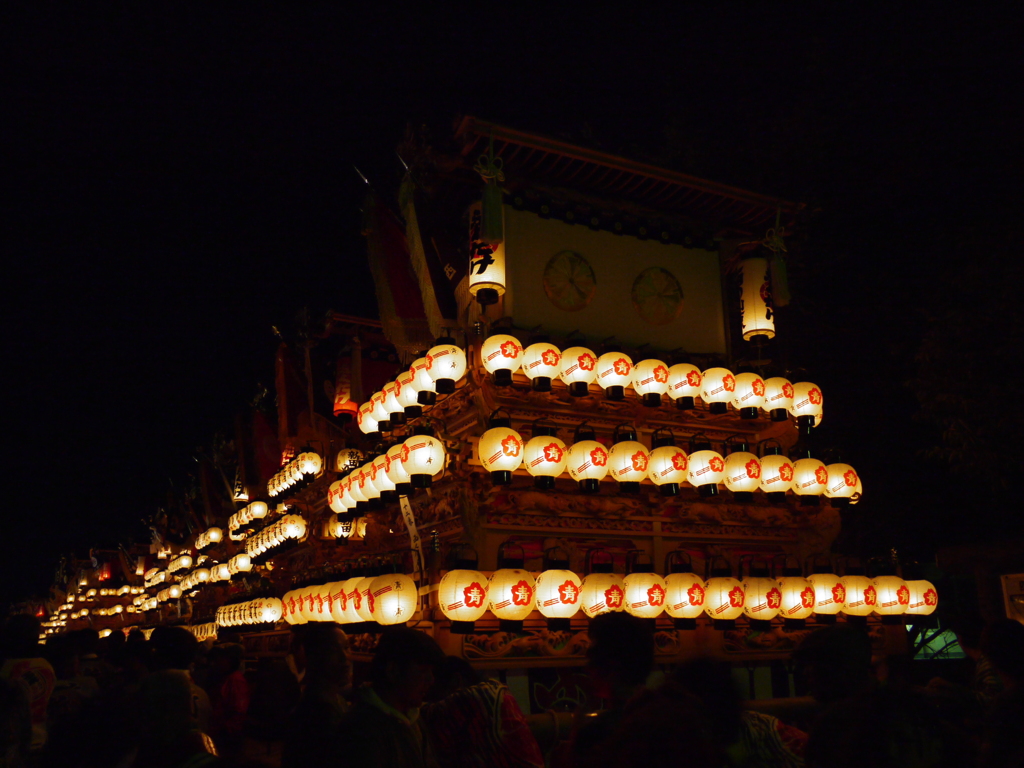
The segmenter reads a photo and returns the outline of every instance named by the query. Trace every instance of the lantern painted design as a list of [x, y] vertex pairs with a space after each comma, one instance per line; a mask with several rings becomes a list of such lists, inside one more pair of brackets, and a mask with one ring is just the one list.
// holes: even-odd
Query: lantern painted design
[[603, 613], [612, 612], [622, 612], [625, 608], [625, 592], [622, 576], [612, 573], [603, 573], [595, 572], [586, 576], [582, 583], [582, 589], [580, 598], [582, 610], [588, 618], [592, 618]]
[[452, 622], [474, 622], [483, 616], [489, 604], [488, 597], [488, 578], [478, 571], [467, 569], [458, 569], [447, 572], [442, 578], [438, 590], [438, 603], [443, 614]]
[[538, 610], [546, 619], [568, 619], [575, 615], [581, 607], [580, 602], [582, 591], [582, 583], [578, 576], [571, 571], [559, 569], [544, 570], [536, 579], [536, 606]]
[[765, 396], [763, 408], [768, 410], [772, 421], [778, 422], [789, 420], [789, 411], [792, 405], [794, 392], [793, 384], [789, 380], [782, 377], [775, 377], [765, 380]]
[[567, 385], [570, 395], [574, 397], [581, 397], [587, 395], [589, 390], [589, 384], [597, 380], [597, 357], [593, 351], [584, 347], [572, 347], [562, 351], [559, 372], [560, 379]]
[[373, 409], [373, 403], [368, 401], [360, 406], [356, 414], [357, 424], [359, 428], [364, 434], [371, 435], [379, 432], [377, 419], [372, 415]]
[[741, 261], [742, 281], [740, 303], [743, 340], [750, 341], [760, 336], [770, 339], [775, 337], [774, 312], [771, 291], [771, 281], [768, 260], [762, 257], [753, 257]]
[[523, 353], [522, 366], [523, 373], [532, 380], [534, 391], [550, 391], [551, 378], [559, 375], [561, 364], [561, 353], [557, 346], [547, 342], [538, 342], [526, 347]]
[[470, 248], [469, 281], [468, 286], [470, 294], [483, 306], [497, 303], [499, 297], [505, 293], [505, 256], [504, 243], [500, 241], [495, 243], [488, 242], [482, 239], [483, 205], [479, 202], [470, 207]]
[[367, 620], [362, 617], [360, 610], [364, 602], [362, 596], [361, 587], [364, 577], [356, 576], [346, 580], [343, 584], [343, 588], [346, 600], [343, 612], [347, 623], [357, 623]]
[[686, 481], [689, 461], [686, 452], [674, 445], [663, 445], [653, 449], [649, 455], [648, 476], [655, 485], [659, 486], [664, 495], [673, 495], [678, 492], [679, 485]]
[[479, 458], [485, 470], [491, 473], [494, 484], [506, 484], [511, 481], [511, 474], [522, 465], [524, 458], [524, 446], [522, 436], [513, 429], [506, 427], [495, 427], [484, 432], [478, 443], [478, 452]]
[[632, 383], [632, 373], [633, 363], [629, 356], [621, 352], [609, 352], [600, 356], [597, 361], [597, 383], [605, 390], [607, 399], [612, 400], [622, 400], [624, 396], [624, 388]]
[[407, 457], [403, 452], [402, 459], [403, 467], [410, 477], [410, 481], [414, 487], [426, 488], [430, 486], [432, 478], [444, 470], [446, 456], [444, 446], [439, 440], [429, 435], [414, 435], [406, 439], [404, 445], [409, 448]]
[[842, 585], [845, 592], [845, 600], [842, 610], [844, 614], [851, 616], [868, 616], [875, 608], [877, 600], [877, 590], [872, 580], [863, 575], [857, 574], [848, 574], [842, 577]]
[[857, 490], [859, 478], [855, 470], [850, 465], [841, 463], [827, 465], [827, 479], [825, 491], [825, 496], [832, 500], [833, 504], [842, 505], [849, 504], [851, 499]]
[[385, 455], [385, 471], [389, 479], [395, 484], [397, 492], [408, 494], [411, 489], [411, 478], [405, 468], [404, 462], [409, 454], [409, 447], [404, 443], [400, 443], [391, 447]]
[[735, 388], [732, 399], [732, 404], [739, 412], [743, 419], [756, 419], [764, 402], [766, 388], [764, 380], [755, 373], [746, 372], [735, 375]]
[[533, 576], [525, 570], [509, 568], [503, 568], [494, 572], [489, 580], [488, 593], [491, 611], [499, 620], [510, 621], [523, 621], [535, 607], [535, 582]]
[[797, 575], [787, 575], [779, 578], [778, 583], [781, 594], [781, 600], [780, 613], [785, 620], [805, 620], [814, 613], [816, 592], [814, 587], [809, 580]]
[[583, 440], [572, 445], [568, 451], [567, 460], [567, 467], [570, 477], [579, 483], [582, 490], [589, 492], [597, 492], [600, 481], [608, 474], [608, 452], [602, 444], [594, 440]]
[[492, 375], [494, 383], [498, 386], [509, 386], [512, 382], [512, 375], [521, 367], [523, 349], [518, 340], [510, 335], [498, 334], [488, 337], [482, 344], [480, 353], [483, 366]]
[[384, 398], [384, 408], [388, 415], [388, 419], [392, 425], [400, 424], [404, 424], [406, 420], [404, 408], [397, 398], [400, 385], [397, 380], [385, 385], [382, 390]]
[[898, 576], [890, 575], [880, 575], [873, 580], [876, 591], [876, 598], [875, 611], [883, 617], [896, 616], [906, 613], [910, 603], [911, 593], [904, 580]]
[[373, 620], [374, 597], [372, 591], [372, 587], [375, 577], [362, 577], [357, 586], [360, 599], [356, 606], [356, 611], [361, 621], [368, 622]]
[[805, 429], [816, 426], [820, 423], [823, 413], [823, 396], [820, 388], [815, 384], [808, 382], [800, 382], [793, 385], [793, 399], [790, 409], [790, 413], [797, 418], [798, 425]]
[[423, 357], [415, 360], [410, 367], [410, 371], [414, 374], [413, 385], [417, 393], [417, 403], [420, 405], [433, 405], [436, 400], [436, 394], [435, 383], [428, 370], [427, 358]]
[[909, 598], [906, 612], [908, 615], [923, 616], [929, 615], [935, 611], [938, 601], [937, 591], [931, 583], [925, 580], [913, 580], [905, 582], [909, 593]]
[[373, 484], [380, 492], [383, 499], [390, 502], [395, 500], [396, 494], [396, 485], [388, 476], [386, 470], [388, 462], [386, 454], [383, 454], [376, 457], [369, 465], [370, 479]]
[[524, 447], [524, 458], [523, 463], [527, 471], [536, 478], [537, 486], [546, 487], [554, 487], [554, 478], [559, 476], [565, 469], [568, 458], [568, 450], [562, 440], [554, 436], [538, 435], [529, 440]]
[[347, 509], [342, 500], [344, 489], [345, 481], [339, 480], [332, 483], [328, 490], [327, 499], [328, 506], [336, 513], [344, 513]]
[[449, 394], [455, 391], [455, 383], [465, 374], [467, 366], [465, 352], [449, 338], [438, 339], [438, 344], [430, 349], [426, 357], [426, 372], [434, 384], [435, 392], [439, 394]]
[[823, 462], [812, 458], [805, 458], [795, 461], [793, 467], [794, 475], [793, 490], [796, 495], [804, 497], [817, 497], [824, 493], [827, 485], [828, 477], [828, 472]]
[[383, 626], [403, 624], [411, 619], [416, 610], [418, 601], [418, 592], [416, 584], [410, 576], [403, 574], [385, 574], [374, 579], [369, 589], [373, 597], [372, 618]]
[[749, 495], [760, 487], [761, 479], [761, 463], [757, 456], [747, 451], [735, 451], [725, 458], [725, 468], [724, 481], [727, 489], [736, 494], [748, 494], [747, 499]]
[[780, 454], [769, 454], [761, 457], [761, 477], [760, 486], [762, 491], [771, 494], [784, 494], [792, 488], [795, 476], [794, 466], [787, 457]]
[[665, 577], [666, 597], [665, 611], [673, 618], [680, 619], [694, 619], [704, 613], [705, 597], [706, 588], [703, 579], [693, 573], [670, 573]]
[[669, 366], [662, 361], [654, 359], [645, 359], [636, 364], [633, 369], [632, 382], [636, 394], [641, 397], [645, 407], [660, 407], [662, 395], [667, 393], [669, 384]]
[[730, 576], [713, 576], [706, 581], [705, 592], [705, 613], [711, 618], [718, 621], [729, 621], [737, 618], [744, 612], [745, 595], [742, 584], [736, 579]]
[[342, 624], [347, 623], [348, 619], [346, 614], [347, 602], [347, 597], [344, 580], [336, 582], [332, 582], [326, 585], [326, 592], [329, 610], [331, 618], [335, 623]]
[[728, 404], [732, 401], [736, 386], [735, 375], [730, 371], [723, 368], [712, 368], [703, 372], [702, 379], [701, 398], [709, 407], [710, 412], [716, 414], [723, 414], [728, 412]]
[[416, 378], [411, 368], [397, 377], [396, 382], [398, 389], [396, 396], [397, 401], [403, 408], [406, 418], [415, 418], [422, 415], [422, 409], [418, 399], [418, 388], [416, 384]]
[[634, 439], [614, 443], [608, 454], [608, 473], [611, 478], [619, 482], [623, 491], [629, 492], [638, 489], [640, 482], [647, 477], [649, 466], [649, 455], [645, 447]]
[[669, 367], [668, 390], [668, 395], [676, 401], [677, 408], [681, 410], [691, 410], [694, 406], [694, 398], [700, 395], [703, 377], [700, 369], [691, 364], [681, 363]]
[[744, 598], [743, 613], [749, 618], [761, 621], [769, 621], [779, 614], [782, 603], [782, 593], [776, 580], [765, 576], [749, 576], [742, 583]]
[[390, 414], [385, 406], [385, 397], [383, 391], [378, 391], [373, 394], [370, 400], [371, 409], [370, 414], [377, 422], [377, 429], [382, 432], [387, 432], [391, 430]]
[[625, 611], [640, 618], [655, 618], [663, 612], [666, 606], [667, 590], [666, 584], [663, 578], [657, 574], [646, 572], [636, 572], [625, 576], [623, 582]]
[[829, 573], [815, 573], [808, 576], [808, 581], [812, 584], [815, 594], [814, 613], [821, 615], [836, 615], [841, 611], [846, 600], [846, 590], [841, 578], [835, 574]]
[[688, 458], [687, 478], [691, 485], [696, 487], [702, 496], [711, 496], [717, 494], [717, 485], [725, 479], [725, 459], [717, 452], [710, 450], [699, 450], [691, 453]]

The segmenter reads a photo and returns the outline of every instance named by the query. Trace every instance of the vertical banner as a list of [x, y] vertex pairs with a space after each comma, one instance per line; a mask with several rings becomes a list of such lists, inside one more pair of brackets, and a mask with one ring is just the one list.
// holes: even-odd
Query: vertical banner
[[418, 557], [418, 561], [415, 566], [417, 577], [425, 568], [425, 562], [421, 538], [418, 532], [414, 515], [411, 505], [407, 496], [401, 494], [400, 499], [400, 505], [404, 521], [409, 533], [410, 541], [410, 549], [416, 553]]

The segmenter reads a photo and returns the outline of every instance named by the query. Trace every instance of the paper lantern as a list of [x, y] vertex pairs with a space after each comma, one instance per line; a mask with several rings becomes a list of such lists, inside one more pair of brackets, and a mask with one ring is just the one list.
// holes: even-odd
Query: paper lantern
[[555, 435], [555, 429], [551, 427], [542, 427], [534, 425], [534, 436], [525, 444], [523, 452], [523, 464], [528, 472], [534, 477], [534, 483], [537, 488], [550, 489], [555, 487], [555, 480], [565, 469], [568, 457], [568, 450], [564, 442]]
[[906, 586], [909, 591], [909, 597], [906, 614], [916, 616], [927, 616], [935, 611], [938, 601], [937, 590], [930, 582], [923, 580], [906, 581]]
[[645, 359], [635, 365], [632, 374], [632, 383], [635, 393], [640, 396], [645, 407], [660, 407], [662, 395], [668, 392], [669, 368], [667, 364], [660, 360], [652, 359]]
[[[569, 448], [566, 465], [571, 478], [576, 481], [583, 492], [591, 493], [599, 491], [599, 482], [608, 474], [608, 450], [594, 439], [583, 439], [576, 442]], [[582, 431], [578, 429], [577, 436], [582, 437], [593, 432]]]
[[358, 584], [358, 588], [360, 600], [356, 605], [356, 611], [361, 621], [365, 622], [369, 622], [373, 620], [373, 616], [374, 600], [372, 592], [372, 587], [375, 577], [362, 577]]
[[749, 574], [741, 583], [744, 595], [743, 613], [751, 620], [761, 622], [769, 622], [779, 614], [782, 602], [782, 594], [777, 581], [769, 576], [768, 567], [750, 567]]
[[635, 440], [636, 434], [630, 429], [623, 439], [618, 439], [618, 427], [616, 433], [616, 441], [608, 452], [608, 475], [619, 483], [621, 492], [632, 493], [638, 492], [641, 481], [646, 478], [649, 466], [649, 454], [644, 445]]
[[820, 621], [825, 617], [833, 617], [841, 611], [846, 599], [845, 587], [840, 577], [833, 573], [814, 573], [807, 577], [814, 590], [814, 611]]
[[500, 621], [514, 623], [505, 625], [510, 632], [519, 629], [513, 625], [522, 621], [531, 613], [535, 606], [535, 582], [533, 576], [527, 571], [517, 568], [501, 568], [493, 573], [489, 581], [488, 590], [491, 611]]
[[482, 343], [480, 353], [483, 366], [491, 375], [495, 385], [503, 387], [512, 385], [512, 376], [521, 367], [523, 349], [518, 340], [513, 336], [502, 334], [497, 334], [489, 337]]
[[777, 580], [782, 596], [781, 600], [780, 613], [787, 623], [807, 620], [813, 613], [815, 606], [816, 590], [810, 581], [799, 574], [798, 568], [795, 572], [788, 572]]
[[730, 575], [727, 568], [712, 570], [712, 575], [705, 584], [705, 613], [714, 620], [716, 629], [724, 629], [729, 628], [730, 624], [743, 613], [745, 601], [745, 594], [741, 582]]
[[345, 589], [345, 581], [338, 581], [326, 584], [326, 592], [328, 603], [328, 608], [332, 619], [335, 623], [342, 624], [348, 623], [349, 619], [346, 610], [348, 601]]
[[800, 497], [801, 504], [818, 504], [818, 497], [824, 493], [827, 485], [828, 472], [823, 462], [812, 458], [804, 458], [795, 461], [793, 465], [794, 477], [792, 489], [796, 495]]
[[380, 624], [386, 626], [403, 624], [410, 620], [417, 609], [418, 599], [418, 589], [413, 579], [405, 574], [396, 573], [378, 576], [371, 584], [370, 589], [373, 599], [372, 618]]
[[389, 479], [395, 484], [396, 492], [402, 495], [408, 495], [412, 492], [411, 478], [405, 468], [404, 461], [409, 454], [409, 447], [403, 442], [393, 446], [385, 453], [385, 471]]
[[[573, 572], [559, 567], [542, 571], [536, 581], [536, 607], [541, 614], [549, 620], [549, 629], [554, 629], [559, 626], [565, 627], [569, 619], [579, 611], [582, 591], [582, 580]], [[566, 623], [552, 625], [552, 620], [563, 620]]]
[[422, 415], [422, 408], [418, 401], [418, 392], [413, 371], [410, 369], [399, 375], [396, 380], [398, 387], [396, 395], [399, 404], [403, 406], [403, 410], [407, 419], [416, 418]]
[[240, 553], [230, 559], [228, 565], [232, 575], [236, 574], [245, 573], [251, 571], [252, 565], [250, 557], [244, 553]]
[[231, 575], [231, 571], [229, 565], [225, 563], [226, 564], [218, 564], [212, 571], [212, 575], [217, 578], [211, 578], [211, 581], [225, 581], [230, 579]]
[[649, 453], [648, 472], [648, 478], [658, 487], [661, 495], [674, 495], [678, 493], [680, 485], [686, 481], [688, 468], [688, 458], [686, 452], [674, 445], [670, 436], [664, 436], [660, 437], [656, 434], [652, 439], [653, 450]]
[[508, 485], [512, 479], [512, 473], [521, 466], [524, 458], [524, 442], [521, 435], [510, 427], [510, 419], [498, 417], [493, 413], [489, 421], [491, 428], [482, 434], [478, 443], [478, 457], [485, 470], [490, 472], [493, 486]]
[[[322, 457], [314, 451], [306, 449], [299, 455], [298, 460], [299, 468], [302, 474], [310, 477], [315, 476], [320, 472], [323, 466]], [[253, 517], [258, 519], [266, 515], [266, 504], [262, 502], [254, 502], [250, 505], [250, 513]], [[262, 505], [262, 515], [257, 514], [257, 505]]]
[[169, 587], [167, 591], [169, 599], [176, 599], [180, 598], [182, 594], [182, 590], [180, 585], [174, 584]]
[[522, 366], [523, 373], [532, 380], [532, 387], [534, 391], [545, 392], [550, 391], [552, 378], [559, 375], [561, 362], [561, 353], [558, 347], [548, 342], [538, 342], [530, 345], [523, 351]]
[[705, 596], [706, 587], [703, 579], [691, 572], [672, 572], [665, 577], [666, 597], [666, 603], [665, 610], [672, 618], [686, 623], [681, 628], [694, 628], [687, 625], [704, 612]]
[[429, 350], [426, 356], [426, 370], [428, 375], [434, 383], [435, 392], [439, 394], [449, 394], [455, 391], [455, 384], [466, 373], [467, 363], [465, 353], [450, 337], [442, 337], [437, 340], [437, 344]]
[[373, 403], [368, 401], [362, 404], [359, 408], [356, 416], [358, 428], [365, 434], [369, 436], [373, 436], [379, 433], [378, 423], [376, 418], [373, 417], [372, 412], [374, 407]]
[[760, 461], [756, 455], [745, 450], [736, 450], [729, 454], [725, 459], [724, 481], [726, 488], [732, 492], [738, 501], [752, 501], [753, 492], [760, 487], [761, 477], [761, 466]]
[[732, 399], [732, 404], [739, 412], [742, 419], [750, 420], [758, 417], [760, 409], [764, 402], [766, 388], [764, 380], [755, 373], [746, 372], [735, 375], [735, 388]]
[[342, 500], [346, 483], [344, 480], [338, 480], [330, 484], [327, 495], [327, 502], [330, 509], [336, 513], [344, 513], [347, 509]]
[[431, 486], [432, 478], [444, 470], [446, 456], [444, 446], [436, 437], [425, 435], [412, 435], [405, 440], [404, 444], [408, 449], [408, 456], [403, 451], [402, 458], [402, 464], [405, 471], [409, 476], [412, 486], [418, 488], [426, 488]]
[[[784, 501], [786, 492], [792, 488], [795, 474], [792, 462], [780, 453], [767, 452], [760, 460], [761, 466], [761, 476], [760, 487], [768, 496], [769, 500], [779, 502]], [[780, 448], [769, 448], [768, 451], [780, 451]]]
[[409, 370], [414, 374], [413, 385], [417, 393], [417, 402], [420, 406], [427, 405], [434, 405], [436, 401], [436, 396], [435, 383], [428, 370], [428, 366], [427, 357], [415, 359]]
[[790, 409], [790, 413], [797, 418], [798, 426], [805, 432], [820, 423], [823, 412], [823, 396], [819, 387], [813, 383], [805, 382], [800, 382], [793, 385], [793, 399]]
[[728, 410], [728, 405], [732, 400], [735, 389], [735, 375], [730, 371], [723, 368], [712, 368], [703, 372], [702, 377], [701, 398], [708, 406], [711, 413], [716, 414], [725, 414]]
[[910, 603], [911, 593], [904, 580], [896, 575], [879, 575], [873, 580], [876, 591], [876, 598], [875, 611], [882, 616], [884, 623], [899, 623], [898, 616], [907, 612]]
[[751, 341], [760, 338], [771, 339], [775, 336], [774, 313], [771, 290], [771, 277], [767, 258], [756, 256], [741, 261], [742, 277], [740, 303], [742, 336], [744, 340]]
[[386, 503], [391, 503], [397, 500], [396, 484], [388, 477], [386, 472], [388, 460], [385, 454], [381, 454], [374, 458], [370, 465], [370, 480], [380, 492], [382, 500]]
[[374, 393], [370, 400], [371, 406], [371, 415], [377, 422], [377, 429], [382, 432], [387, 432], [391, 431], [392, 427], [390, 420], [390, 414], [385, 404], [385, 395], [382, 390]]
[[725, 459], [717, 452], [710, 449], [710, 444], [694, 442], [691, 445], [691, 452], [688, 457], [687, 478], [690, 484], [697, 488], [699, 494], [703, 497], [710, 497], [718, 494], [718, 484], [725, 479]]
[[403, 425], [406, 421], [406, 417], [403, 405], [398, 401], [397, 396], [400, 386], [397, 380], [388, 383], [381, 389], [384, 397], [384, 408], [388, 415], [389, 422], [393, 425]]
[[861, 574], [849, 573], [842, 577], [841, 583], [845, 592], [845, 600], [842, 611], [846, 616], [861, 617], [866, 617], [874, 610], [877, 600], [877, 590], [872, 580]]
[[625, 611], [639, 618], [654, 619], [665, 610], [667, 591], [666, 583], [661, 576], [651, 572], [634, 572], [625, 576], [623, 580], [624, 600]]
[[504, 241], [489, 242], [482, 236], [483, 204], [478, 202], [472, 206], [470, 216], [470, 256], [468, 280], [469, 294], [475, 298], [482, 307], [497, 303], [499, 297], [505, 293], [505, 254]]
[[859, 477], [851, 465], [840, 463], [835, 463], [827, 466], [827, 479], [824, 493], [834, 506], [843, 506], [851, 504], [851, 499], [857, 491]]
[[678, 410], [692, 410], [695, 406], [694, 398], [701, 393], [702, 375], [700, 369], [690, 363], [680, 363], [669, 367], [667, 394], [675, 401]]
[[605, 572], [594, 572], [583, 578], [580, 597], [581, 609], [588, 618], [592, 618], [603, 613], [624, 611], [625, 605], [625, 592], [622, 577], [617, 574]]
[[364, 602], [360, 588], [365, 577], [361, 576], [355, 576], [346, 580], [343, 584], [343, 588], [345, 593], [346, 603], [343, 612], [345, 619], [345, 623], [353, 624], [362, 622], [369, 619], [363, 619], [360, 610]]
[[570, 396], [575, 397], [582, 397], [587, 395], [589, 391], [589, 385], [597, 379], [597, 357], [593, 351], [584, 347], [571, 347], [562, 352], [559, 371], [559, 378], [567, 385]]
[[765, 380], [765, 397], [763, 407], [769, 411], [770, 417], [773, 422], [787, 421], [789, 417], [789, 411], [792, 405], [794, 390], [792, 383], [783, 377], [774, 377]]
[[275, 597], [269, 597], [254, 601], [255, 605], [256, 615], [261, 622], [268, 623], [275, 623], [281, 619], [283, 611], [282, 601]]
[[472, 624], [483, 616], [488, 607], [488, 581], [486, 576], [474, 569], [458, 568], [447, 573], [442, 577], [438, 589], [438, 603], [443, 615], [452, 622], [452, 632], [456, 634], [464, 634], [472, 630]]
[[633, 364], [631, 358], [622, 352], [615, 351], [602, 354], [597, 361], [597, 374], [596, 381], [605, 391], [607, 399], [617, 401], [624, 399], [624, 388], [632, 383], [632, 372]]

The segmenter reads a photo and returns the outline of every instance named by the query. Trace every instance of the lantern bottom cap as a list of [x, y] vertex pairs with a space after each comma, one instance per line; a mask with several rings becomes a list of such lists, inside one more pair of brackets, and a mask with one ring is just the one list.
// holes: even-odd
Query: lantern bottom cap
[[896, 614], [894, 615], [886, 615], [882, 616], [882, 624], [890, 626], [893, 625], [900, 625], [905, 623], [905, 614]]
[[676, 399], [676, 409], [683, 411], [693, 410], [695, 407], [694, 397], [690, 396], [686, 396]]
[[502, 387], [507, 387], [513, 384], [512, 371], [508, 369], [500, 369], [494, 371], [492, 375], [492, 382], [495, 386]]
[[624, 386], [614, 385], [606, 388], [605, 391], [606, 399], [612, 401], [620, 401], [624, 399]]
[[579, 485], [580, 490], [584, 493], [598, 493], [600, 488], [599, 480], [591, 478], [588, 479], [580, 480]]
[[753, 502], [753, 492], [748, 491], [744, 492], [738, 492], [734, 491], [733, 496], [735, 501], [745, 503], [749, 503]]
[[836, 614], [815, 614], [815, 619], [817, 623], [826, 625], [830, 624], [834, 624], [837, 622], [837, 618]]
[[785, 503], [786, 497], [786, 492], [766, 492], [766, 497], [769, 502], [773, 504], [780, 504]]
[[454, 379], [441, 378], [434, 381], [435, 387], [435, 392], [438, 394], [450, 394], [454, 392], [456, 383]]
[[639, 492], [640, 488], [640, 482], [627, 482], [619, 482], [619, 489], [621, 493], [630, 494], [635, 494]]
[[697, 622], [696, 618], [674, 618], [673, 623], [675, 628], [681, 630], [695, 630], [697, 627]]
[[809, 435], [815, 424], [816, 417], [812, 415], [802, 415], [797, 417], [797, 427], [801, 433]]
[[745, 407], [740, 409], [740, 417], [744, 420], [753, 420], [758, 418], [759, 414], [759, 408], [755, 406], [756, 407]]
[[390, 420], [384, 419], [386, 420], [379, 420], [377, 424], [378, 430], [380, 432], [390, 432], [392, 427]]
[[404, 410], [397, 412], [391, 412], [389, 415], [389, 420], [392, 425], [404, 425], [406, 422], [406, 415]]
[[490, 473], [492, 486], [503, 486], [510, 485], [512, 481], [512, 471], [493, 471]]
[[799, 504], [804, 507], [815, 507], [820, 506], [820, 497], [816, 495], [803, 495], [798, 498], [800, 499]]
[[340, 412], [342, 413], [335, 414], [335, 418], [339, 423], [344, 424], [348, 424], [352, 422], [353, 418], [352, 414], [349, 412]]
[[649, 408], [657, 408], [661, 406], [661, 397], [660, 393], [655, 392], [653, 393], [645, 393], [642, 397], [642, 405]]
[[417, 401], [420, 405], [433, 406], [436, 402], [436, 392], [424, 390], [422, 390], [417, 393]]
[[523, 620], [513, 620], [503, 619], [499, 621], [499, 630], [504, 632], [513, 633], [521, 633], [523, 630]]
[[405, 406], [404, 411], [406, 419], [417, 418], [422, 416], [422, 407], [418, 405]]
[[798, 619], [784, 618], [784, 630], [801, 630], [806, 628], [806, 621], [803, 619]]
[[548, 630], [554, 632], [571, 631], [571, 620], [568, 618], [549, 618], [547, 621]]
[[568, 385], [568, 390], [571, 397], [583, 397], [589, 395], [589, 386], [587, 382], [577, 381], [578, 382], [573, 382]]
[[532, 390], [536, 392], [551, 392], [551, 377], [539, 377], [541, 376], [532, 379]]
[[770, 409], [770, 420], [773, 422], [784, 422], [789, 420], [789, 411], [785, 408]]
[[771, 630], [772, 622], [768, 620], [751, 619], [749, 623], [751, 631], [766, 632]]
[[414, 474], [409, 477], [413, 488], [427, 488], [431, 487], [432, 481], [432, 475], [422, 474]]
[[398, 494], [397, 490], [390, 490], [388, 491], [382, 491], [381, 493], [380, 500], [385, 504], [394, 503], [398, 501]]
[[679, 494], [679, 484], [675, 483], [666, 483], [659, 486], [659, 493], [663, 496], [673, 496]]
[[730, 631], [735, 629], [737, 623], [732, 619], [713, 619], [713, 628], [718, 631]]
[[709, 413], [716, 414], [720, 415], [728, 412], [728, 404], [723, 402], [714, 402], [709, 404]]
[[556, 485], [554, 477], [548, 476], [535, 476], [534, 481], [534, 486], [539, 489], [548, 490], [555, 488]]
[[477, 302], [483, 307], [491, 306], [497, 303], [500, 295], [497, 289], [493, 288], [479, 288], [476, 292], [475, 297]]
[[709, 498], [718, 495], [718, 486], [714, 483], [708, 483], [710, 484], [702, 485], [697, 488], [699, 496], [703, 498]]
[[413, 486], [411, 482], [409, 483], [396, 483], [395, 492], [400, 496], [408, 496], [412, 494], [413, 490]]

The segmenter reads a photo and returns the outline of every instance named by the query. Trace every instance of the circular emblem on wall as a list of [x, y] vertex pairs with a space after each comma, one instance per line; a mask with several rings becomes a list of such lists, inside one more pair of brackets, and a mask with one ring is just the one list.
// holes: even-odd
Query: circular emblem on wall
[[643, 320], [652, 325], [665, 325], [677, 318], [683, 308], [683, 292], [679, 283], [672, 273], [661, 267], [653, 267], [645, 270], [638, 275], [633, 284], [631, 296], [634, 307]]
[[580, 253], [567, 250], [558, 253], [549, 260], [543, 273], [543, 284], [545, 293], [551, 302], [559, 309], [572, 312], [584, 309], [591, 302], [596, 291], [596, 277], [590, 264]]

